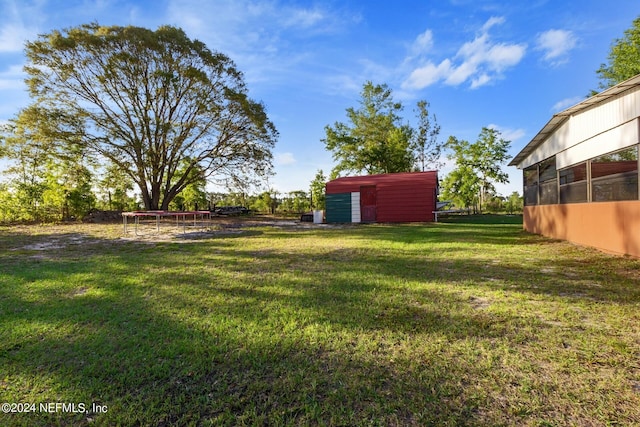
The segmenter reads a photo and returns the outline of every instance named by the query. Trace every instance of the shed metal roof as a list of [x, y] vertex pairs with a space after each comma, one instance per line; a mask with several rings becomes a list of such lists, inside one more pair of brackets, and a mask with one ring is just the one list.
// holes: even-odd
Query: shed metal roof
[[513, 159], [508, 166], [517, 166], [564, 123], [570, 117], [585, 110], [603, 102], [629, 89], [640, 85], [640, 75], [639, 75], [620, 83], [593, 96], [588, 98], [583, 101], [552, 116], [549, 121], [538, 133]]
[[397, 183], [410, 182], [425, 184], [430, 183], [437, 187], [438, 178], [435, 170], [420, 172], [410, 172], [394, 173], [370, 175], [352, 176], [341, 177], [330, 181], [326, 183], [326, 188], [327, 194], [334, 193], [338, 193], [350, 191], [359, 191], [360, 186], [367, 185], [393, 185]]

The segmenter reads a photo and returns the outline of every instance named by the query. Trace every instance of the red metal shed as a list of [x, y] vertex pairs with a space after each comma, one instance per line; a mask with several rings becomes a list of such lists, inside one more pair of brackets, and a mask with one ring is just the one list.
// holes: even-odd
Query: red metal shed
[[328, 182], [326, 186], [326, 222], [425, 222], [434, 220], [438, 190], [438, 182], [437, 171], [385, 174], [339, 178]]

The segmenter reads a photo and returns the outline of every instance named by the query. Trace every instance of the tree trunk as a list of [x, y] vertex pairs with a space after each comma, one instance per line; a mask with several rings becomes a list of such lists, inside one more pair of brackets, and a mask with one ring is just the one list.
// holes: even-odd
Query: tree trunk
[[171, 200], [171, 198], [165, 197], [163, 200], [162, 204], [160, 208], [162, 210], [169, 210], [169, 204]]
[[149, 209], [152, 210], [156, 210], [160, 209], [160, 199], [161, 187], [160, 183], [152, 183], [151, 188], [151, 205]]

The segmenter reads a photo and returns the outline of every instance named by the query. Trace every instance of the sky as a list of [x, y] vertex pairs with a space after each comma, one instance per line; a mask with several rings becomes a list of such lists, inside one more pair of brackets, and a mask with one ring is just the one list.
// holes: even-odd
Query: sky
[[[245, 75], [250, 97], [265, 104], [268, 115], [280, 133], [274, 152], [274, 174], [264, 186], [282, 192], [306, 190], [320, 168], [328, 175], [336, 162], [324, 146], [325, 128], [339, 122], [347, 123], [346, 108], [357, 108], [365, 82], [389, 85], [395, 100], [404, 104], [403, 119], [414, 127], [416, 102], [426, 99], [441, 128], [440, 139], [446, 141], [451, 135], [474, 143], [483, 127], [495, 128], [511, 143], [510, 156], [515, 156], [556, 113], [583, 100], [600, 83], [595, 70], [606, 61], [612, 43], [640, 16], [640, 4], [635, 0], [325, 0], [317, 1], [241, 0], [0, 0], [0, 123], [8, 121], [30, 102], [24, 82], [24, 42], [51, 31], [97, 21], [101, 25], [130, 25], [155, 29], [163, 24], [182, 28], [187, 35], [230, 57]], [[511, 182], [497, 185], [497, 192], [505, 196], [522, 189], [521, 171], [504, 165]], [[441, 179], [454, 167], [449, 161], [438, 173]]]

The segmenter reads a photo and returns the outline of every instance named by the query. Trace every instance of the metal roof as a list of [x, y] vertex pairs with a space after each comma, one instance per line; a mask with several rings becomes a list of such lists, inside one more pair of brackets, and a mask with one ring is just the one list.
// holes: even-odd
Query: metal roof
[[640, 74], [634, 77], [605, 90], [573, 106], [553, 115], [549, 121], [538, 133], [513, 159], [508, 166], [516, 166], [524, 160], [528, 156], [566, 121], [569, 117], [607, 100], [629, 89], [640, 85]]
[[360, 191], [360, 186], [373, 185], [383, 186], [394, 185], [397, 183], [415, 183], [416, 185], [431, 184], [437, 188], [438, 178], [437, 179], [438, 172], [435, 170], [420, 172], [409, 172], [367, 175], [341, 177], [327, 182], [325, 186], [327, 194], [341, 193], [355, 191]]

